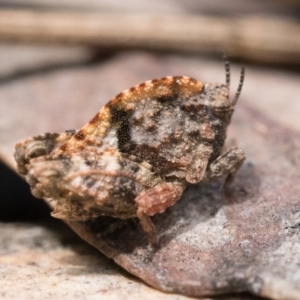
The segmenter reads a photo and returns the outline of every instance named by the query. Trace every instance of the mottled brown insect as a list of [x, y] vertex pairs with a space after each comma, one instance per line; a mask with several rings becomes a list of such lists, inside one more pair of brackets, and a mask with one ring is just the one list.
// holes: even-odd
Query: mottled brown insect
[[102, 216], [110, 216], [122, 219], [138, 217], [144, 230], [154, 245], [157, 241], [154, 225], [149, 216], [163, 212], [180, 198], [187, 185], [210, 180], [226, 175], [225, 187], [229, 184], [245, 159], [245, 153], [240, 149], [234, 148], [219, 156], [226, 136], [226, 129], [231, 119], [232, 114], [242, 88], [244, 73], [242, 69], [239, 87], [233, 100], [229, 101], [230, 69], [226, 61], [226, 84], [204, 84], [192, 78], [182, 76], [166, 77], [148, 81], [121, 93], [108, 102], [87, 125], [77, 131], [67, 131], [61, 134], [46, 134], [27, 139], [16, 144], [15, 157], [19, 173], [25, 175], [35, 197], [57, 201], [52, 216], [63, 219], [74, 220], [86, 220]]

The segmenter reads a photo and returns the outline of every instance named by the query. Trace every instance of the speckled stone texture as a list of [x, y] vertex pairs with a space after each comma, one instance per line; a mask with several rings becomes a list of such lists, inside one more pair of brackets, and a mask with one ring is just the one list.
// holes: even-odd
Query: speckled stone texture
[[1, 234], [0, 239], [0, 281], [1, 285], [0, 298], [5, 299], [99, 299], [130, 299], [143, 296], [143, 299], [187, 299], [186, 297], [163, 294], [143, 284], [138, 280], [118, 267], [110, 260], [91, 247], [81, 241], [73, 232], [58, 221], [48, 220], [41, 223], [0, 223]]

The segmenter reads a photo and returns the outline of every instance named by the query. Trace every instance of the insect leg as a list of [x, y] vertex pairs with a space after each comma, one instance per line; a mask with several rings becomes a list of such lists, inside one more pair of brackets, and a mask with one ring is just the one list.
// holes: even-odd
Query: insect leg
[[203, 181], [207, 181], [227, 175], [224, 186], [226, 190], [232, 182], [234, 178], [236, 173], [246, 158], [244, 151], [238, 148], [233, 148], [228, 151], [222, 155], [218, 157], [215, 161], [211, 163], [203, 179]]
[[136, 197], [135, 201], [138, 206], [137, 215], [140, 220], [142, 226], [144, 230], [147, 234], [151, 243], [154, 244], [158, 241], [157, 240], [154, 226], [149, 216], [152, 216], [157, 213], [161, 213], [165, 211], [167, 207], [174, 205], [181, 196], [184, 190], [184, 186], [180, 184], [170, 183], [162, 183], [157, 185], [150, 189], [146, 190]]

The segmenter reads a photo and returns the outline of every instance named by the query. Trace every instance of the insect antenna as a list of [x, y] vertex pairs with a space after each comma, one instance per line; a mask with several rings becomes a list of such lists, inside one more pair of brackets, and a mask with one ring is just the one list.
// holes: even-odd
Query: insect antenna
[[240, 76], [240, 80], [238, 88], [233, 100], [232, 103], [233, 107], [236, 104], [241, 93], [243, 85], [245, 74], [245, 69], [246, 68], [242, 67]]
[[225, 52], [223, 52], [223, 57], [225, 68], [226, 80], [226, 84], [228, 87], [229, 89], [230, 85], [230, 66], [228, 58]]

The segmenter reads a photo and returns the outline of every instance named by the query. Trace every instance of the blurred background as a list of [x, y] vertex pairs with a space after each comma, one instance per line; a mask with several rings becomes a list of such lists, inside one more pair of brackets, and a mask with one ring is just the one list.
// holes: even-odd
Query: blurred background
[[0, 221], [5, 222], [44, 219], [49, 216], [49, 209], [47, 205], [31, 196], [28, 185], [15, 173], [13, 154], [14, 143], [26, 137], [49, 131], [59, 132], [68, 129], [81, 127], [112, 97], [123, 90], [147, 80], [168, 75], [184, 75], [194, 77], [203, 82], [218, 81], [224, 82], [225, 78], [222, 56], [224, 50], [232, 63], [232, 95], [238, 85], [240, 68], [246, 66], [245, 86], [240, 101], [264, 114], [292, 130], [300, 131], [300, 0], [246, 0], [240, 1], [200, 0], [129, 0], [125, 1], [109, 0], [0, 0]]

